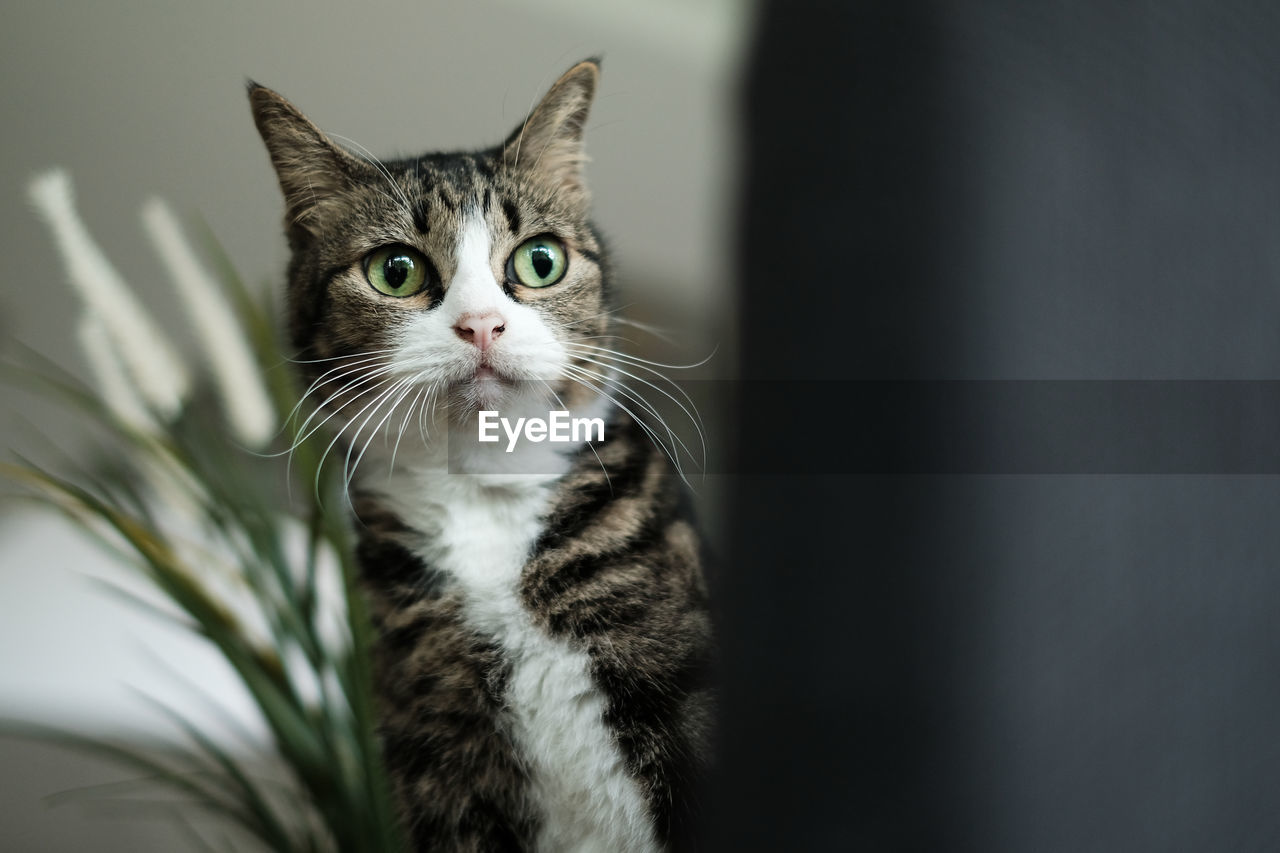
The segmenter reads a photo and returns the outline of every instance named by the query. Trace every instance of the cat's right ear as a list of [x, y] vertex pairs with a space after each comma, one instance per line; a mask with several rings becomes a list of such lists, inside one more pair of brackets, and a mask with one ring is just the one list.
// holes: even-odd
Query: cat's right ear
[[286, 205], [286, 229], [291, 236], [315, 235], [329, 206], [337, 204], [341, 194], [356, 183], [355, 178], [362, 170], [362, 162], [335, 144], [294, 106], [276, 92], [251, 81], [247, 86], [255, 125], [265, 144], [276, 172]]

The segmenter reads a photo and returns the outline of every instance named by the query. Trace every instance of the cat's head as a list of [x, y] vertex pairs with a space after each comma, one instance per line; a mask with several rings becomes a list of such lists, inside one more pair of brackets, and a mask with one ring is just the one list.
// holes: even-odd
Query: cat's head
[[292, 251], [287, 298], [290, 337], [316, 399], [347, 420], [372, 412], [373, 420], [427, 399], [454, 407], [454, 415], [506, 406], [521, 394], [549, 396], [571, 407], [590, 397], [589, 384], [572, 380], [593, 374], [586, 343], [608, 331], [607, 272], [601, 239], [589, 223], [589, 195], [584, 179], [583, 130], [599, 77], [599, 62], [589, 59], [570, 68], [502, 145], [483, 150], [380, 161], [337, 144], [277, 93], [252, 83], [249, 90], [254, 119], [274, 165], [285, 200], [286, 230]]

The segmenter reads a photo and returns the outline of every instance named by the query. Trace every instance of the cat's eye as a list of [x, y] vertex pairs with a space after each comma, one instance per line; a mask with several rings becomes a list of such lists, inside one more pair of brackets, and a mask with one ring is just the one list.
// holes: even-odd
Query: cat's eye
[[544, 235], [526, 241], [519, 246], [508, 260], [506, 273], [509, 280], [529, 287], [540, 288], [555, 284], [562, 279], [567, 269], [567, 256], [563, 245], [553, 237]]
[[392, 245], [379, 248], [368, 255], [364, 263], [365, 276], [370, 285], [383, 294], [395, 297], [405, 297], [418, 293], [426, 285], [428, 273], [428, 263], [420, 252], [403, 245]]

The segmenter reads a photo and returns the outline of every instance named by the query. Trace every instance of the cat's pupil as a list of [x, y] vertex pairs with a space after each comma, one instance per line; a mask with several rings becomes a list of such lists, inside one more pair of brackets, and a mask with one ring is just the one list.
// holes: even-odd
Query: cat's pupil
[[412, 266], [412, 260], [404, 256], [390, 257], [384, 264], [384, 278], [387, 284], [393, 288], [400, 288], [407, 279]]
[[531, 251], [531, 262], [534, 270], [539, 278], [546, 278], [552, 271], [554, 263], [551, 253], [546, 247], [537, 247]]

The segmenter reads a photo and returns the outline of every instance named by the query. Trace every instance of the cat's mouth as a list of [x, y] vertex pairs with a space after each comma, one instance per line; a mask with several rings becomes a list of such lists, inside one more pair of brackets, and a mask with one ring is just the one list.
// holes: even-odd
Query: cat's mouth
[[478, 364], [470, 375], [452, 382], [452, 398], [465, 410], [497, 408], [508, 397], [511, 390], [516, 384], [516, 380], [495, 368], [489, 363]]
[[494, 366], [488, 358], [481, 360], [476, 366], [470, 376], [464, 382], [475, 385], [491, 384], [495, 387], [506, 387], [514, 385], [517, 379], [509, 373]]

